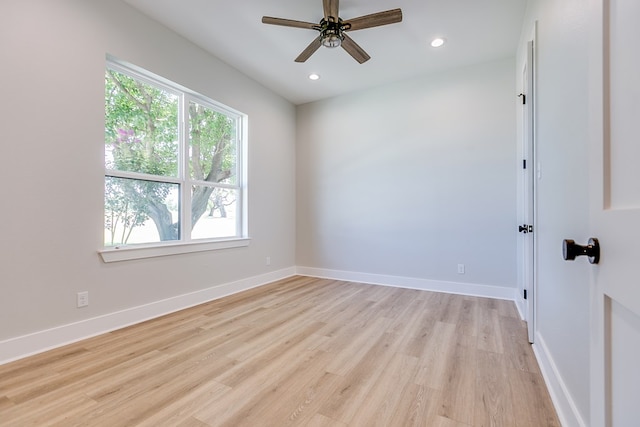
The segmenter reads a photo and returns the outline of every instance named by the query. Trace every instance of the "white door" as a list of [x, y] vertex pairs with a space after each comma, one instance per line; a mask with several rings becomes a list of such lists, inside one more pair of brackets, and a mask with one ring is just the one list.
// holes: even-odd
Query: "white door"
[[534, 206], [535, 196], [534, 185], [535, 181], [533, 172], [535, 167], [534, 152], [534, 83], [534, 61], [533, 56], [534, 42], [530, 40], [527, 44], [526, 57], [522, 71], [522, 141], [523, 162], [522, 177], [522, 204], [523, 222], [518, 227], [524, 241], [522, 255], [522, 279], [524, 296], [526, 300], [526, 318], [528, 329], [528, 338], [530, 343], [534, 343], [534, 330], [535, 312], [534, 308], [535, 294], [535, 279], [534, 274], [535, 270], [534, 249]]
[[637, 45], [640, 40], [640, 0], [592, 0], [589, 73], [591, 159], [589, 184], [592, 198], [590, 217], [593, 237], [599, 238], [602, 251], [600, 263], [591, 267], [594, 277], [591, 286], [591, 426], [640, 426], [640, 50]]

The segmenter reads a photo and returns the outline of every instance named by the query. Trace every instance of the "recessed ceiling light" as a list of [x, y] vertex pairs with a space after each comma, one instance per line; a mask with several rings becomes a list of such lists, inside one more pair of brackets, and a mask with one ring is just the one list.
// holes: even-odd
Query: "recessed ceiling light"
[[444, 45], [445, 41], [443, 38], [436, 38], [431, 41], [431, 46], [435, 48], [440, 47]]
[[319, 74], [313, 73], [308, 76], [308, 78], [311, 80], [319, 80], [320, 78]]

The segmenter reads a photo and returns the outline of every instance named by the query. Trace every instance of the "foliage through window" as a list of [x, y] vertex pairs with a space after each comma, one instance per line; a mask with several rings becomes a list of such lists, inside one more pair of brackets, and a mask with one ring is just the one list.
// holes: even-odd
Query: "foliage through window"
[[109, 60], [105, 74], [105, 186], [104, 245], [108, 246], [208, 239], [225, 239], [241, 237], [245, 234], [243, 221], [242, 134], [244, 116], [195, 93], [157, 77]]

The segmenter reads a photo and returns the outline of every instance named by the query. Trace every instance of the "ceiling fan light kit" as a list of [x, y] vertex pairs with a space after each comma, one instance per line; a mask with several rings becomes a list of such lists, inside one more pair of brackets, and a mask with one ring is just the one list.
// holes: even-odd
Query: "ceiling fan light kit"
[[329, 48], [341, 47], [361, 64], [370, 59], [369, 55], [352, 39], [348, 36], [347, 32], [402, 22], [402, 9], [395, 9], [371, 14], [344, 21], [339, 17], [339, 0], [323, 0], [324, 17], [320, 20], [319, 24], [295, 20], [263, 16], [262, 22], [267, 24], [315, 30], [320, 33], [294, 61], [299, 62], [304, 62], [322, 46]]
[[321, 30], [320, 31], [320, 37], [322, 45], [329, 48], [333, 48], [341, 46], [344, 37], [341, 30], [342, 20], [339, 19], [338, 22], [327, 22], [323, 19], [320, 23]]

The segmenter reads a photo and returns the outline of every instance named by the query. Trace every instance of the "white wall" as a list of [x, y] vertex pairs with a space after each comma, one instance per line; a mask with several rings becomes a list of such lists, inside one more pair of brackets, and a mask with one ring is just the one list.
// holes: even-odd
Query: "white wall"
[[[433, 281], [516, 288], [516, 120], [515, 63], [510, 58], [434, 75], [425, 76], [298, 107], [297, 188], [297, 265], [314, 269], [382, 275], [388, 277], [405, 276]], [[457, 274], [457, 263], [466, 264], [466, 275]]]
[[[0, 343], [28, 334], [140, 306], [233, 282], [295, 268], [295, 106], [119, 1], [49, 0], [12, 1], [0, 3], [0, 45], [2, 96], [0, 107], [0, 175], [2, 183], [0, 190]], [[249, 205], [250, 247], [244, 248], [105, 264], [96, 251], [102, 246], [103, 224], [104, 69], [106, 53], [135, 64], [206, 95], [249, 115]], [[85, 290], [90, 291], [90, 307], [76, 309], [76, 292]], [[271, 256], [271, 266], [265, 266], [265, 256]], [[9, 356], [0, 353], [0, 360]]]
[[[545, 370], [556, 405], [566, 425], [589, 425], [589, 269], [584, 267], [581, 259], [573, 263], [563, 261], [561, 246], [563, 238], [571, 238], [582, 244], [588, 240], [588, 172], [587, 143], [588, 139], [587, 90], [587, 8], [581, 0], [567, 0], [560, 2], [549, 0], [534, 0], [529, 2], [518, 58], [522, 58], [527, 40], [531, 39], [534, 23], [538, 20], [536, 55], [536, 129], [537, 158], [541, 167], [541, 179], [537, 181], [537, 222], [536, 226], [537, 252], [536, 333], [535, 348]], [[519, 63], [516, 70], [522, 70]]]

